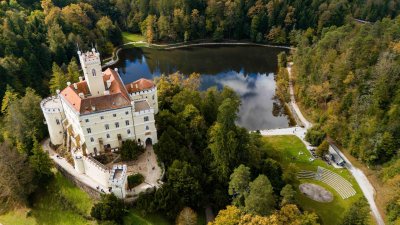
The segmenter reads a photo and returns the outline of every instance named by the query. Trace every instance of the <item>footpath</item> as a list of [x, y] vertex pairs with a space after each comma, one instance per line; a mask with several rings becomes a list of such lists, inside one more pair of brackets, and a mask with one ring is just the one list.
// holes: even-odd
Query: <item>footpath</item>
[[[290, 106], [293, 110], [296, 115], [300, 120], [304, 127], [293, 127], [280, 129], [262, 130], [260, 131], [261, 135], [267, 136], [280, 135], [294, 135], [298, 137], [305, 144], [307, 149], [311, 149], [311, 145], [305, 139], [305, 135], [308, 129], [312, 127], [312, 123], [311, 123], [304, 117], [299, 108], [296, 102], [294, 92], [292, 81], [292, 75], [291, 71], [292, 63], [289, 63], [287, 68], [289, 76], [290, 100]], [[354, 166], [348, 159], [341, 151], [338, 147], [331, 143], [330, 144], [334, 149], [342, 158], [346, 162], [345, 166], [355, 178], [370, 206], [372, 214], [376, 221], [377, 225], [383, 225], [385, 224], [375, 202], [375, 190], [363, 171]]]

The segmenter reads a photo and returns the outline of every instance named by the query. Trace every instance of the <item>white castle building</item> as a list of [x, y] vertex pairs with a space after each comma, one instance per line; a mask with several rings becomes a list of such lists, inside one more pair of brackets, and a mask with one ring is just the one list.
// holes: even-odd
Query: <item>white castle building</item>
[[[81, 77], [79, 82], [71, 84], [69, 81], [66, 88], [61, 91], [57, 90], [57, 95], [45, 99], [40, 103], [49, 130], [50, 140], [53, 145], [65, 145], [72, 153], [76, 170], [80, 173], [86, 174], [97, 181], [105, 187], [110, 186], [110, 181], [116, 171], [108, 171], [95, 163], [91, 157], [119, 148], [124, 140], [133, 139], [143, 145], [157, 143], [157, 136], [154, 116], [158, 111], [157, 88], [152, 81], [145, 79], [140, 79], [134, 82], [124, 85], [118, 73], [117, 69], [113, 70], [109, 68], [102, 72], [100, 54], [93, 48], [92, 50], [84, 53], [78, 51], [79, 58], [85, 79]], [[113, 181], [111, 186], [121, 185], [121, 177], [118, 182]]]

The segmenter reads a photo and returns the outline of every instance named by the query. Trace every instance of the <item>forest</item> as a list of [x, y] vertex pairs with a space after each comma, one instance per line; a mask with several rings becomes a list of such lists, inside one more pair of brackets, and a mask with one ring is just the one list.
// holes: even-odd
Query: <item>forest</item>
[[390, 201], [387, 207], [389, 214], [390, 222], [398, 219], [400, 208], [398, 201], [400, 170], [399, 150], [400, 142], [400, 85], [400, 16], [393, 20], [385, 19], [370, 25], [348, 24], [344, 26], [323, 29], [321, 36], [315, 41], [316, 37], [312, 33], [303, 36], [293, 56], [296, 88], [296, 93], [305, 109], [309, 109], [311, 115], [316, 124], [315, 132], [323, 132], [345, 148], [356, 158], [380, 172], [380, 176], [385, 185], [393, 188], [387, 197]]
[[297, 45], [297, 38], [301, 31], [312, 27], [319, 36], [324, 27], [342, 25], [353, 18], [364, 19], [373, 22], [386, 17], [394, 18], [400, 10], [400, 3], [393, 0], [361, 0], [353, 1], [343, 0], [339, 1], [323, 0], [290, 0], [279, 1], [273, 0], [192, 0], [188, 1], [162, 0], [117, 0], [113, 1], [103, 0], [86, 0], [82, 1], [72, 0], [10, 0], [0, 2], [0, 71], [3, 82], [0, 83], [0, 99], [4, 96], [7, 84], [22, 95], [26, 87], [32, 87], [41, 97], [49, 94], [49, 85], [54, 61], [65, 73], [69, 62], [73, 61], [78, 48], [85, 49], [96, 45], [104, 58], [111, 55], [114, 48], [122, 43], [121, 31], [143, 34], [148, 42], [176, 42], [203, 39], [211, 39], [216, 40], [229, 39]]

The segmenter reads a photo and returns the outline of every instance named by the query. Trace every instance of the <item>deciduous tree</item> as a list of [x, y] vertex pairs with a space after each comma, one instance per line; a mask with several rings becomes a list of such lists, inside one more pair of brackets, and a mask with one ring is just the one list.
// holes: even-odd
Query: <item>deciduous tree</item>
[[271, 183], [265, 175], [259, 175], [254, 181], [250, 183], [249, 188], [250, 186], [249, 193], [245, 198], [245, 212], [252, 213], [264, 216], [271, 214], [274, 209], [275, 205], [275, 198], [273, 194], [273, 191]]

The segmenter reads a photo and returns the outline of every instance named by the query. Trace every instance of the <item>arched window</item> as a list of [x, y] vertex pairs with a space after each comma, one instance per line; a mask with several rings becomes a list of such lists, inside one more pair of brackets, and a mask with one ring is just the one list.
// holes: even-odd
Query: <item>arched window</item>
[[149, 130], [149, 126], [146, 126], [145, 129], [148, 130]]
[[95, 69], [92, 69], [92, 75], [95, 76], [96, 76], [96, 73]]

